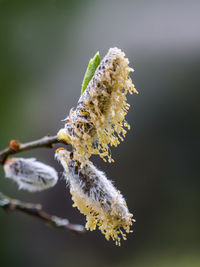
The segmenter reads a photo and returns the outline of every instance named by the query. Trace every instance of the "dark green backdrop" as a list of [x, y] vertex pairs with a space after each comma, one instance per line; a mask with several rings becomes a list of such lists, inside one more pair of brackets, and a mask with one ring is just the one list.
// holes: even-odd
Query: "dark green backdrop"
[[[95, 156], [94, 160], [98, 167], [106, 172], [125, 196], [130, 210], [135, 214], [137, 221], [134, 233], [129, 235], [127, 241], [122, 243], [122, 247], [118, 248], [111, 242], [107, 242], [99, 231], [88, 232], [81, 238], [70, 233], [49, 228], [36, 219], [17, 213], [7, 215], [0, 209], [0, 267], [27, 266], [31, 267], [40, 266], [56, 267], [71, 266], [174, 266], [189, 267], [200, 266], [200, 233], [199, 226], [200, 216], [199, 209], [200, 205], [199, 152], [199, 93], [198, 89], [200, 60], [200, 51], [199, 18], [200, 2], [195, 0], [181, 1], [134, 0], [90, 1], [22, 1], [0, 0], [0, 149], [5, 147], [10, 139], [14, 138], [24, 142], [38, 138], [49, 133], [54, 135], [62, 125], [61, 119], [65, 118], [71, 107], [75, 106], [80, 94], [81, 83], [88, 61], [98, 49], [102, 57], [110, 47], [117, 46], [125, 51], [136, 72], [131, 76], [140, 94], [128, 97], [131, 107], [127, 119], [132, 127], [125, 140], [117, 149], [113, 149], [114, 164], [107, 164]], [[31, 194], [18, 190], [15, 184], [5, 179], [1, 168], [0, 189], [6, 194], [23, 200], [42, 203], [47, 211], [68, 218], [75, 223], [85, 223], [85, 218], [73, 207], [68, 188], [62, 180], [52, 189], [39, 193]], [[54, 159], [54, 151], [42, 149], [22, 154], [26, 156], [34, 156], [42, 161], [52, 165], [61, 173], [62, 169]]]

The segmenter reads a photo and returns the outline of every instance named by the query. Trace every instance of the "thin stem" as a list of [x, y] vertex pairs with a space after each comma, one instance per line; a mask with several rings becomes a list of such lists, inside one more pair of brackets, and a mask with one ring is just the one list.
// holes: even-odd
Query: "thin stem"
[[18, 211], [34, 216], [52, 226], [55, 228], [66, 229], [76, 233], [82, 233], [86, 232], [84, 226], [77, 224], [72, 224], [67, 220], [69, 219], [65, 219], [55, 216], [51, 215], [43, 210], [41, 205], [39, 204], [35, 204], [23, 202], [19, 200], [9, 198], [0, 192], [0, 207], [2, 207], [5, 211], [9, 212]]
[[23, 151], [30, 150], [37, 148], [45, 147], [48, 148], [52, 148], [54, 144], [59, 143], [65, 143], [59, 140], [58, 140], [57, 136], [46, 136], [42, 138], [37, 140], [25, 143], [19, 143], [19, 142], [15, 140], [11, 140], [15, 143], [15, 146], [11, 145], [11, 141], [9, 146], [10, 147], [5, 148], [4, 150], [0, 151], [0, 164], [3, 165], [7, 157], [9, 156]]

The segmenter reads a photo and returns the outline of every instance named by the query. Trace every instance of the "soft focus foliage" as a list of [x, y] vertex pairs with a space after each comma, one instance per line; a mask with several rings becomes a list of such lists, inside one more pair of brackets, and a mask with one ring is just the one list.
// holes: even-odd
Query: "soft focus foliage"
[[[163, 267], [167, 266], [178, 267], [188, 266], [195, 267], [200, 265], [199, 192], [200, 184], [199, 173], [199, 116], [200, 112], [199, 97], [200, 40], [199, 29], [200, 20], [199, 16], [200, 2], [195, 0], [175, 1], [153, 0], [145, 1], [127, 0], [93, 1], [17, 0], [0, 0], [0, 7], [0, 142], [0, 147], [4, 148], [12, 138], [25, 142], [49, 134], [56, 134], [61, 125], [60, 120], [65, 118], [71, 108], [76, 106], [79, 97], [86, 64], [91, 56], [98, 50], [104, 55], [110, 47], [116, 46], [122, 48], [135, 68], [134, 83], [140, 94], [134, 97], [128, 97], [128, 101], [134, 109], [129, 111], [127, 119], [134, 130], [128, 132], [125, 140], [112, 154], [116, 164], [106, 164], [95, 156], [94, 161], [98, 168], [104, 170], [110, 179], [115, 179], [115, 184], [125, 195], [129, 208], [136, 216], [137, 223], [135, 231], [120, 249], [109, 242], [97, 231], [89, 233], [80, 238], [64, 232], [51, 229], [31, 218], [16, 213], [8, 216], [0, 209], [0, 265], [4, 267], [17, 266], [46, 266], [50, 267], [79, 266], [153, 266]], [[6, 179], [0, 179], [1, 191], [8, 195], [28, 201], [41, 202], [48, 211], [67, 218], [74, 223], [84, 223], [84, 216], [73, 210], [70, 194], [66, 194], [65, 181], [58, 183], [56, 187], [40, 193], [30, 194], [21, 191], [17, 192], [17, 187]], [[61, 173], [62, 169], [54, 160], [54, 151], [40, 150], [23, 153], [21, 157], [33, 157], [54, 167]], [[1, 168], [0, 175], [4, 176]]]

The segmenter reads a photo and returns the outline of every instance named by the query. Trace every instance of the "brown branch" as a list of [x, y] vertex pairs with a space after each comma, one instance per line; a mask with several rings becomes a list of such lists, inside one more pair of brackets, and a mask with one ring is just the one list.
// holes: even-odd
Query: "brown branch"
[[[18, 200], [9, 198], [0, 192], [0, 205], [4, 210], [8, 212], [19, 211], [36, 217], [50, 225], [56, 228], [60, 228], [69, 230], [76, 233], [85, 233], [85, 228], [81, 225], [75, 224], [71, 224], [67, 219], [63, 219], [57, 216], [51, 215], [43, 210], [41, 204], [35, 204], [23, 202]], [[38, 148], [44, 147], [48, 148], [52, 148], [54, 144], [59, 143], [68, 144], [57, 139], [57, 136], [46, 136], [42, 138], [34, 141], [24, 143], [20, 143], [15, 140], [11, 140], [8, 147], [1, 151], [0, 152], [0, 164], [3, 165], [8, 156], [21, 152]]]
[[44, 147], [48, 148], [52, 148], [54, 144], [59, 143], [65, 143], [57, 139], [57, 136], [46, 136], [42, 138], [37, 140], [26, 143], [19, 143], [19, 142], [15, 140], [11, 140], [9, 145], [10, 146], [4, 149], [5, 150], [0, 151], [0, 164], [3, 165], [7, 157], [14, 154], [24, 151], [33, 149], [38, 148]]
[[55, 216], [51, 215], [43, 210], [41, 205], [39, 204], [26, 203], [15, 199], [12, 199], [6, 196], [0, 192], [0, 205], [4, 210], [8, 212], [19, 211], [36, 217], [50, 225], [56, 228], [65, 229], [72, 231], [71, 232], [78, 233], [82, 233], [86, 232], [84, 226], [77, 224], [72, 224], [67, 220], [69, 219], [65, 219]]

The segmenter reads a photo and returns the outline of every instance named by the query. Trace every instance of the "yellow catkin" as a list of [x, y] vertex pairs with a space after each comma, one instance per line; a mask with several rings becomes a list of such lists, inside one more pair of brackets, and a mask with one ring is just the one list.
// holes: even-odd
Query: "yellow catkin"
[[107, 54], [103, 59], [97, 69], [92, 79], [88, 85], [85, 91], [81, 96], [78, 102], [76, 109], [71, 109], [69, 116], [66, 119], [65, 127], [58, 132], [58, 138], [72, 144], [74, 151], [74, 158], [82, 163], [83, 165], [89, 162], [88, 160], [92, 154], [99, 154], [102, 159], [112, 162], [109, 146], [117, 146], [122, 141], [123, 141], [127, 131], [124, 128], [130, 129], [130, 125], [124, 120], [129, 108], [126, 96], [128, 91], [131, 94], [137, 92], [129, 75], [133, 69], [129, 67], [129, 60], [125, 56], [124, 52], [117, 48], [110, 48]]
[[70, 192], [74, 203], [73, 206], [78, 208], [80, 212], [86, 216], [86, 229], [93, 231], [97, 226], [104, 235], [107, 240], [112, 239], [115, 241], [116, 245], [120, 245], [121, 238], [126, 239], [126, 234], [131, 232], [130, 228], [134, 220], [132, 214], [128, 210], [127, 204], [122, 195], [106, 177], [104, 173], [100, 171], [91, 163], [81, 167], [81, 163], [73, 159], [73, 154], [61, 148], [56, 151], [56, 157], [61, 163], [65, 171], [64, 174], [70, 187]]

